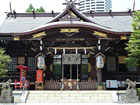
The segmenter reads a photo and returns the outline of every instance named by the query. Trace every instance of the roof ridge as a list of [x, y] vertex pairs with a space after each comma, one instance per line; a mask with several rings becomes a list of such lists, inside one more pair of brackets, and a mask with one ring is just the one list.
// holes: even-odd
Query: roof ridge
[[55, 22], [60, 19], [67, 13], [69, 13], [70, 9], [75, 13], [77, 14], [75, 15], [77, 15], [82, 19], [87, 22], [89, 22], [93, 23], [97, 25], [99, 25], [106, 28], [111, 29], [113, 28], [107, 27], [105, 26], [92, 21], [92, 20], [87, 18], [83, 13], [79, 12], [75, 6], [69, 5], [71, 6], [67, 6], [65, 10], [54, 18], [45, 24], [53, 22]]

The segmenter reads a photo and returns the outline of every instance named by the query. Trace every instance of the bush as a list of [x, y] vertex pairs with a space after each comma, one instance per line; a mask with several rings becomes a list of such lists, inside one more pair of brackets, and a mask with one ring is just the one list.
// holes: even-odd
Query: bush
[[1, 96], [2, 87], [0, 85], [0, 94]]
[[137, 88], [137, 90], [139, 98], [140, 98], [140, 88]]

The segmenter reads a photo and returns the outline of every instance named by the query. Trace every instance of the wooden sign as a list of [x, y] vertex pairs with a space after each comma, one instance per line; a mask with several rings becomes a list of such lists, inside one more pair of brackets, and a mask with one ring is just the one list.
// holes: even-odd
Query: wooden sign
[[64, 33], [73, 33], [71, 32], [78, 33], [79, 32], [79, 28], [63, 28], [59, 30], [61, 31], [59, 32]]
[[120, 36], [121, 40], [127, 40], [127, 36]]
[[56, 41], [84, 41], [86, 39], [84, 38], [56, 38]]
[[81, 59], [80, 54], [63, 54], [62, 56], [62, 60], [63, 64], [81, 64]]
[[14, 37], [15, 42], [17, 40], [18, 42], [19, 38], [20, 37]]
[[25, 57], [18, 57], [18, 64], [25, 64]]
[[125, 60], [126, 56], [120, 56], [118, 57], [119, 61], [119, 64], [124, 64], [125, 62]]

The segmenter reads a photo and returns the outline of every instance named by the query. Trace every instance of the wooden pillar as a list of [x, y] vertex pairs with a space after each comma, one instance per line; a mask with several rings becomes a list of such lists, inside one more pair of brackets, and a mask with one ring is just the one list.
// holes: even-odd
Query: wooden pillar
[[70, 89], [72, 89], [72, 64], [70, 64], [70, 83], [71, 81]]
[[77, 90], [79, 90], [79, 86], [78, 83], [79, 81], [78, 74], [79, 76], [78, 71], [78, 63], [77, 65]]
[[100, 69], [98, 69], [98, 86], [102, 86], [102, 70]]
[[[62, 61], [62, 77], [61, 81], [62, 85], [61, 89], [64, 89], [64, 68], [63, 59]], [[63, 58], [63, 53], [62, 55], [62, 60]]]
[[92, 66], [90, 62], [91, 57], [90, 59], [91, 55], [92, 54], [88, 53], [88, 60], [89, 58], [88, 65], [88, 80], [92, 79], [91, 78], [90, 74], [92, 69]]

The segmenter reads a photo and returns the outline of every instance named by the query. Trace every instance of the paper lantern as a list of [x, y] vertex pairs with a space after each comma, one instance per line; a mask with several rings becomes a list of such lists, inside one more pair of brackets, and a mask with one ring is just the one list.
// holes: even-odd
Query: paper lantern
[[45, 65], [45, 58], [44, 57], [40, 55], [40, 56], [37, 57], [37, 67], [40, 69], [44, 69]]
[[104, 58], [100, 55], [96, 57], [96, 67], [100, 69], [104, 67]]

